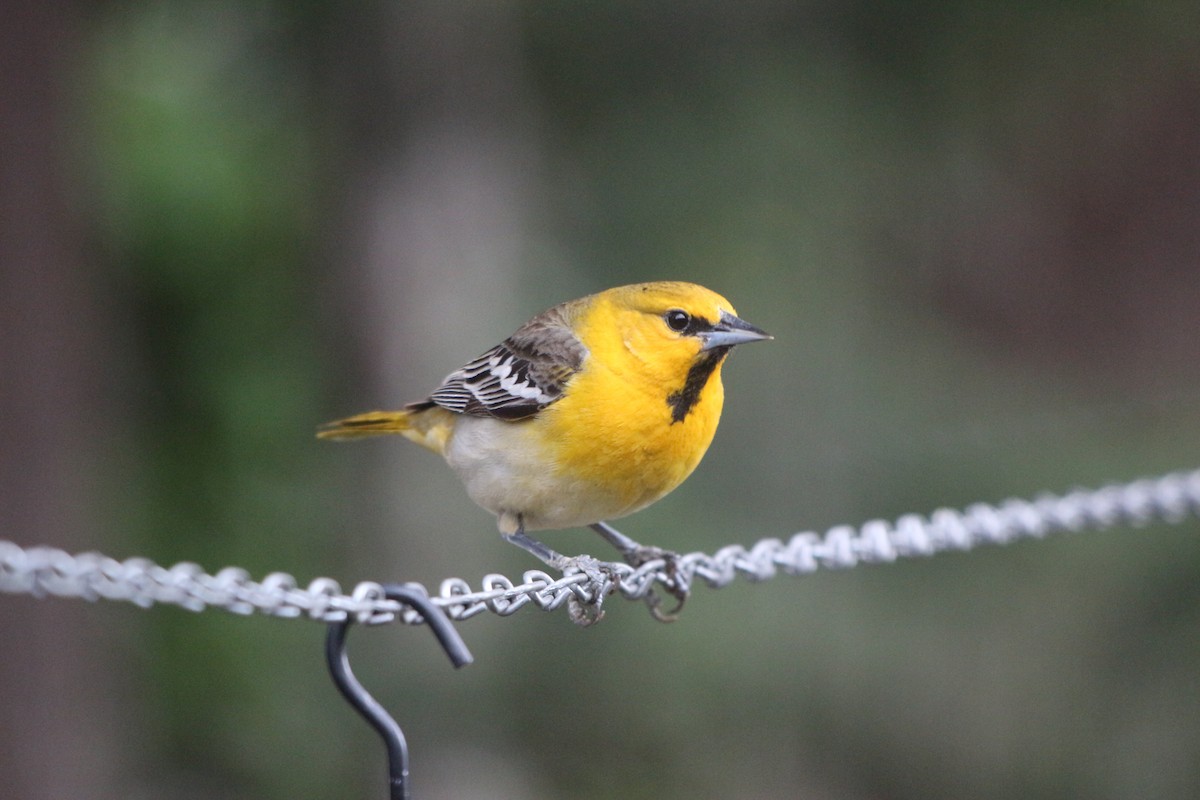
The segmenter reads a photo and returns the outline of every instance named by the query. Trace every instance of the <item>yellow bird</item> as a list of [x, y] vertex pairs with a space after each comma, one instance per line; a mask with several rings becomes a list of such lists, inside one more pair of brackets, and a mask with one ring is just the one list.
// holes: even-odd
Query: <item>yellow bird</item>
[[319, 438], [342, 439], [397, 433], [443, 456], [460, 477], [473, 501], [496, 516], [502, 536], [559, 570], [576, 563], [528, 535], [528, 531], [588, 526], [602, 535], [636, 565], [665, 551], [643, 547], [605, 523], [645, 508], [677, 487], [695, 469], [712, 441], [723, 405], [721, 365], [734, 346], [773, 337], [739, 318], [726, 298], [701, 286], [683, 282], [654, 282], [617, 287], [555, 306], [531, 319], [505, 340], [451, 374], [426, 398], [397, 410], [364, 413], [321, 426]]

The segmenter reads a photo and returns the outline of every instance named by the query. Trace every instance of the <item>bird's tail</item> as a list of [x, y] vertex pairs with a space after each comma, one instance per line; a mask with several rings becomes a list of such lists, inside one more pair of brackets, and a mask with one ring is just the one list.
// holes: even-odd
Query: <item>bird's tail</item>
[[351, 439], [393, 433], [404, 434], [412, 429], [412, 413], [406, 409], [397, 411], [373, 411], [326, 423], [318, 427], [317, 437], [321, 439]]
[[385, 434], [399, 434], [438, 454], [444, 454], [447, 443], [454, 430], [456, 415], [429, 402], [412, 404], [408, 407], [397, 411], [373, 411], [324, 424], [318, 427], [317, 437], [321, 439], [347, 440]]

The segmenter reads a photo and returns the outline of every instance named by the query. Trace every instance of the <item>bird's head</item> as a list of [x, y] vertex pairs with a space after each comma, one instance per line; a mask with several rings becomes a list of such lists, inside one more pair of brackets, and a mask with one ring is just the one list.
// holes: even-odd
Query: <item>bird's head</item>
[[769, 334], [738, 317], [732, 305], [724, 297], [702, 286], [685, 282], [664, 281], [617, 287], [595, 295], [589, 321], [595, 326], [610, 326], [610, 337], [596, 336], [593, 341], [608, 340], [609, 346], [622, 348], [668, 386], [686, 376], [697, 363], [711, 363], [710, 374], [733, 346], [772, 338]]

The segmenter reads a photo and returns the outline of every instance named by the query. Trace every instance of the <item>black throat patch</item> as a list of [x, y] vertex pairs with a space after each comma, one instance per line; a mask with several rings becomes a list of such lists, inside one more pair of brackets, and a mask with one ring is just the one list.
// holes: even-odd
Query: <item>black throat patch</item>
[[667, 396], [666, 401], [672, 410], [672, 424], [683, 421], [699, 400], [701, 393], [714, 372], [729, 352], [730, 347], [717, 347], [701, 354], [689, 369], [683, 387]]

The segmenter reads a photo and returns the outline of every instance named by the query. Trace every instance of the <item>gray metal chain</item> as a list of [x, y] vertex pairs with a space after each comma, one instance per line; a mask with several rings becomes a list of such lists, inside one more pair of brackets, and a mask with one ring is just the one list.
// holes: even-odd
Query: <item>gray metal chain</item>
[[[768, 537], [749, 547], [730, 545], [711, 555], [697, 552], [679, 556], [670, 575], [666, 561], [657, 558], [635, 569], [625, 564], [607, 564], [600, 580], [571, 569], [558, 579], [540, 570], [526, 571], [519, 584], [500, 574], [485, 575], [478, 590], [460, 578], [443, 580], [433, 601], [453, 619], [464, 620], [488, 610], [505, 617], [530, 604], [549, 611], [570, 603], [589, 605], [613, 590], [628, 599], [645, 599], [657, 584], [690, 587], [698, 579], [714, 589], [726, 586], [739, 577], [762, 582], [781, 573], [800, 576], [821, 569], [845, 569], [864, 563], [884, 562], [1051, 534], [1162, 522], [1175, 523], [1200, 515], [1200, 469], [1029, 500], [1011, 499], [995, 505], [979, 503], [962, 510], [939, 509], [929, 516], [907, 515], [892, 522], [874, 519], [858, 527], [836, 526], [823, 535], [801, 531], [785, 541]], [[287, 573], [275, 572], [256, 582], [246, 571], [232, 566], [210, 576], [194, 563], [182, 562], [167, 569], [141, 557], [119, 561], [97, 553], [72, 554], [51, 547], [24, 547], [0, 539], [0, 592], [131, 602], [146, 608], [157, 603], [176, 605], [195, 612], [214, 607], [238, 614], [258, 613], [333, 622], [351, 617], [363, 624], [420, 623], [417, 612], [385, 598], [381, 584], [363, 581], [348, 594], [331, 578], [317, 578], [303, 588]]]

